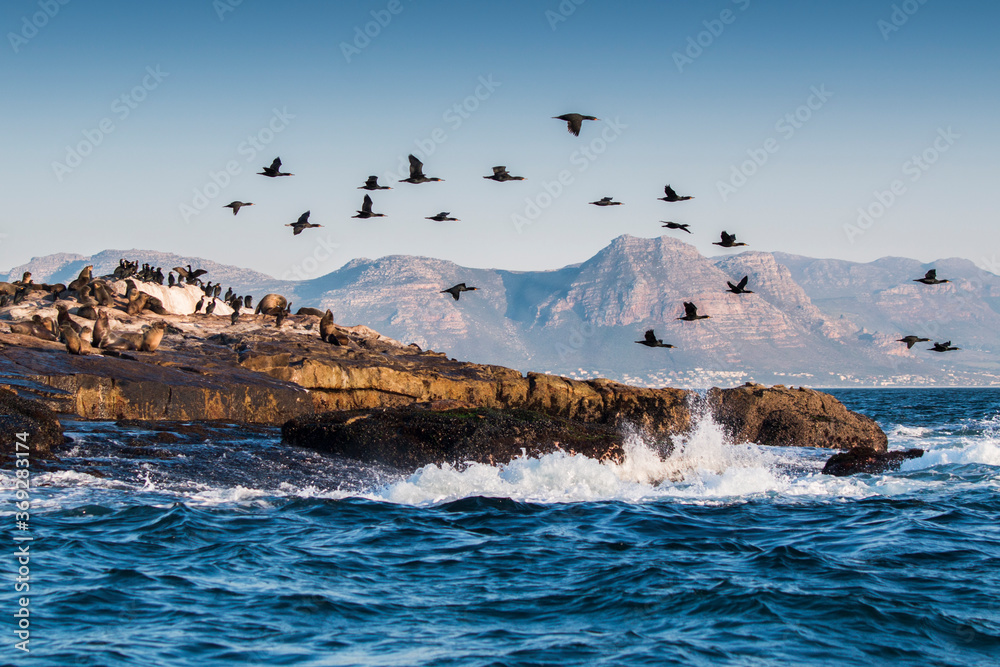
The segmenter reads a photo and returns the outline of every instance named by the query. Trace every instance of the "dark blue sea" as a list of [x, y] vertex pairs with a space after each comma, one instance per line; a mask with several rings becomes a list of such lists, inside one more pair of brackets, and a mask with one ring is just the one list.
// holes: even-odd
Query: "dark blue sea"
[[[894, 448], [923, 447], [928, 454], [889, 474], [834, 478], [819, 474], [828, 451], [728, 443], [708, 417], [665, 458], [660, 447], [635, 434], [621, 466], [562, 454], [492, 466], [475, 464], [399, 471], [282, 447], [277, 429], [213, 428], [207, 436], [169, 437], [103, 423], [70, 422], [61, 465], [34, 472], [31, 515], [30, 655], [14, 649], [15, 559], [5, 557], [3, 663], [41, 666], [112, 665], [439, 665], [1000, 665], [1000, 390], [833, 390], [850, 407], [878, 419]], [[13, 476], [3, 472], [4, 520], [12, 525]]]

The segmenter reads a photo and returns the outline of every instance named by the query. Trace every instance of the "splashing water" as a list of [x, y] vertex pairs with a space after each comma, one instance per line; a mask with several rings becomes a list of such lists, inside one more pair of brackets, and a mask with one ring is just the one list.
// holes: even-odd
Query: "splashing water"
[[373, 496], [390, 502], [416, 505], [441, 503], [471, 496], [502, 497], [531, 502], [559, 502], [613, 500], [637, 501], [665, 496], [696, 496], [723, 497], [765, 492], [786, 486], [782, 476], [773, 472], [778, 458], [758, 445], [730, 443], [721, 425], [715, 422], [706, 409], [696, 415], [695, 426], [690, 433], [673, 437], [669, 444], [658, 442], [633, 428], [627, 431], [622, 461], [600, 461], [583, 456], [558, 452], [536, 457], [521, 456], [506, 464], [492, 465], [472, 463], [460, 468], [449, 464], [424, 466], [407, 479], [389, 486]]

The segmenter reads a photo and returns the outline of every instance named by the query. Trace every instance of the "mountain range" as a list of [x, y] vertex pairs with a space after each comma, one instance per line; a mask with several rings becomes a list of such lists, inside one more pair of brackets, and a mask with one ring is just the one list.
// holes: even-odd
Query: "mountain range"
[[[330, 308], [342, 325], [364, 324], [390, 337], [471, 361], [560, 374], [578, 378], [605, 377], [640, 385], [694, 387], [735, 385], [747, 381], [829, 387], [837, 386], [1000, 385], [1000, 360], [995, 353], [1000, 323], [1000, 277], [964, 259], [945, 259], [929, 264], [910, 259], [890, 257], [863, 263], [754, 251], [707, 258], [690, 245], [672, 237], [642, 238], [623, 235], [586, 261], [556, 270], [524, 272], [471, 268], [432, 258], [399, 255], [351, 261], [332, 273], [306, 281], [282, 281], [258, 272], [196, 258], [142, 250], [106, 250], [91, 257], [63, 253], [35, 259], [10, 271], [7, 280], [19, 279], [23, 271], [31, 271], [36, 282], [70, 282], [86, 264], [93, 264], [95, 276], [111, 273], [122, 256], [168, 269], [189, 264], [209, 270], [204, 278], [246, 294], [282, 293], [297, 307]], [[944, 353], [929, 352], [930, 343], [919, 343], [910, 350], [896, 339], [908, 334], [954, 343], [961, 351]], [[692, 322], [680, 321], [683, 301], [693, 301], [709, 319]], [[649, 348], [635, 344], [649, 328], [675, 349]], [[931, 267], [951, 282], [930, 286], [912, 282]], [[439, 291], [460, 282], [479, 288], [457, 300]], [[726, 281], [736, 282], [746, 274], [752, 294], [737, 295], [726, 291]]]

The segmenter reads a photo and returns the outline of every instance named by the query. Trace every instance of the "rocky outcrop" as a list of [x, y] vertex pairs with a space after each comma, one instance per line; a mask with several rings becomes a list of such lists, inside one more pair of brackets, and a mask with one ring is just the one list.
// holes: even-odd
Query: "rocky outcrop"
[[862, 473], [871, 474], [879, 474], [898, 469], [905, 460], [922, 457], [924, 450], [916, 448], [902, 451], [880, 451], [867, 447], [858, 447], [851, 450], [833, 455], [824, 466], [822, 473], [835, 476], [845, 476]]
[[537, 456], [556, 451], [582, 454], [599, 459], [622, 456], [621, 433], [609, 425], [584, 423], [526, 410], [500, 410], [485, 408], [460, 408], [437, 411], [431, 405], [423, 404], [392, 409], [333, 412], [297, 418], [282, 426], [282, 440], [287, 443], [368, 462], [376, 462], [407, 468], [413, 468], [433, 463], [476, 461], [487, 463], [507, 462], [523, 454]]
[[863, 447], [879, 452], [887, 451], [887, 437], [874, 421], [868, 417], [849, 410], [833, 396], [805, 388], [790, 389], [778, 384], [770, 388], [750, 383], [741, 387], [730, 389], [711, 389], [708, 400], [716, 420], [725, 426], [735, 440], [754, 442], [767, 445], [798, 446], [844, 449]]
[[313, 401], [302, 387], [243, 369], [232, 351], [220, 346], [192, 340], [185, 346], [172, 342], [169, 351], [162, 347], [155, 353], [134, 352], [76, 355], [67, 354], [63, 345], [16, 334], [0, 335], [0, 384], [16, 380], [18, 391], [37, 397], [50, 408], [89, 419], [194, 420], [224, 420], [251, 423], [280, 424], [295, 416], [313, 411]]
[[[54, 410], [90, 419], [211, 420], [278, 425], [296, 417], [332, 411], [380, 410], [443, 401], [494, 411], [524, 411], [567, 422], [535, 431], [564, 442], [572, 428], [635, 426], [654, 435], [680, 435], [691, 428], [693, 393], [686, 390], [639, 388], [603, 379], [581, 381], [540, 373], [523, 374], [508, 368], [455, 361], [442, 354], [399, 343], [365, 327], [337, 327], [338, 346], [322, 342], [318, 334], [319, 317], [293, 314], [278, 328], [273, 317], [247, 313], [233, 326], [226, 317], [182, 315], [155, 316], [168, 324], [156, 353], [85, 348], [80, 355], [70, 355], [63, 344], [0, 331], [0, 382], [15, 385], [19, 393], [33, 396]], [[885, 450], [886, 438], [872, 420], [850, 412], [831, 396], [808, 390], [755, 387], [713, 391], [709, 399], [716, 417], [729, 428], [736, 440], [774, 444], [845, 448], [864, 446]], [[133, 334], [152, 320], [144, 315], [130, 316], [117, 309], [107, 309], [115, 315], [110, 327], [117, 335]], [[510, 447], [530, 440], [526, 431], [509, 436]]]
[[[16, 458], [16, 451], [24, 451], [31, 455], [27, 458], [50, 458], [51, 448], [63, 443], [64, 439], [62, 426], [52, 409], [36, 401], [23, 398], [11, 389], [0, 386], [0, 435], [4, 449], [3, 461], [10, 462]], [[17, 447], [14, 443], [25, 443], [25, 448]], [[18, 434], [25, 434], [19, 438]]]

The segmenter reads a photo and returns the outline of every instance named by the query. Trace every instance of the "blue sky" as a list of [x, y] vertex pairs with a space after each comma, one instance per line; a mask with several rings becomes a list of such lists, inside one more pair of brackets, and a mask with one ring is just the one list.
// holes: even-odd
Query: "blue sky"
[[[108, 248], [147, 248], [205, 257], [286, 277], [317, 277], [356, 257], [408, 254], [435, 256], [470, 266], [521, 269], [554, 268], [584, 260], [619, 235], [659, 236], [661, 219], [689, 223], [695, 234], [683, 237], [711, 255], [720, 231], [734, 232], [754, 249], [866, 261], [891, 254], [929, 260], [958, 255], [982, 264], [1000, 256], [995, 160], [1000, 148], [1000, 46], [994, 37], [1000, 6], [988, 1], [810, 2], [747, 0], [612, 3], [595, 0], [483, 3], [396, 0], [268, 3], [257, 0], [98, 3], [15, 0], [0, 7], [3, 138], [0, 269], [57, 251], [88, 254]], [[393, 190], [374, 193], [375, 209], [389, 217], [368, 221], [351, 220], [365, 192], [356, 189], [370, 173], [385, 179], [408, 153], [423, 150], [426, 172], [446, 181], [420, 185], [389, 182]], [[576, 139], [551, 117], [573, 111], [599, 116]], [[307, 209], [322, 227], [294, 237], [286, 226]], [[293, 178], [267, 179], [254, 173], [280, 155]], [[501, 184], [482, 179], [498, 163], [528, 180]], [[696, 199], [675, 205], [657, 201], [666, 182]], [[235, 217], [222, 206], [235, 199], [256, 203]], [[451, 211], [458, 224], [423, 220], [438, 211]], [[625, 205], [606, 209], [587, 204], [610, 195]]]

